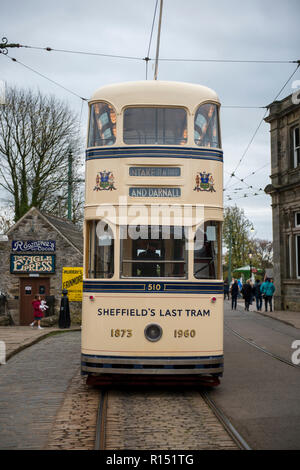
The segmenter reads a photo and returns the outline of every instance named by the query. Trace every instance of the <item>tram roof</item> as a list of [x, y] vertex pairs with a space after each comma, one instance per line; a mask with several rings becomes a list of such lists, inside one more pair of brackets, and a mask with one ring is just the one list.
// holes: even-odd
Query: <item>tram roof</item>
[[196, 106], [203, 102], [213, 102], [220, 103], [218, 96], [212, 89], [201, 85], [189, 83], [170, 81], [162, 81], [151, 80], [147, 81], [126, 82], [108, 85], [100, 88], [91, 96], [90, 103], [97, 101], [106, 101], [112, 104], [116, 108], [120, 110], [125, 106], [130, 105], [166, 105], [185, 106], [192, 109]]

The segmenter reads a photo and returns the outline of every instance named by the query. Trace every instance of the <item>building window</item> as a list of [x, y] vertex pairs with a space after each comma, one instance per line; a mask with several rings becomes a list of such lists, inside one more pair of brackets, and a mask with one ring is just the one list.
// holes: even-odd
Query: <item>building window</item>
[[291, 234], [287, 235], [287, 277], [288, 279], [292, 279], [292, 267], [293, 269], [292, 262], [292, 242], [293, 238]]
[[97, 221], [88, 221], [87, 230], [89, 251], [88, 258], [88, 278], [111, 278], [114, 273], [114, 237], [111, 228], [104, 222], [95, 220]]
[[292, 131], [291, 142], [292, 140], [292, 155], [293, 167], [296, 168], [300, 165], [300, 130], [299, 126], [293, 128]]
[[296, 212], [295, 215], [295, 227], [300, 227], [300, 212]]
[[184, 227], [170, 226], [121, 226], [121, 277], [156, 278], [187, 278], [187, 259], [186, 242], [184, 234]]
[[296, 235], [295, 239], [296, 241], [296, 271], [297, 279], [300, 279], [300, 235]]

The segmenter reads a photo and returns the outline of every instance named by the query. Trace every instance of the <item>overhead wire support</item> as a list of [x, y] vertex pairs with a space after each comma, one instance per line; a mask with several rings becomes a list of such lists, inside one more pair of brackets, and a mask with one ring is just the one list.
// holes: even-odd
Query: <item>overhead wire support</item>
[[17, 48], [21, 47], [21, 45], [16, 43], [8, 43], [8, 39], [6, 37], [2, 37], [2, 41], [0, 44], [0, 53], [7, 55], [8, 53], [8, 48]]

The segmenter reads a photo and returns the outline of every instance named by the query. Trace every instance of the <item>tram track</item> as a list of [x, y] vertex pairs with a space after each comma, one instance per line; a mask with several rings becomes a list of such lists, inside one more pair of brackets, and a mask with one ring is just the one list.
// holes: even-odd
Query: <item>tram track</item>
[[225, 322], [224, 325], [227, 330], [231, 331], [232, 335], [233, 334], [240, 339], [250, 345], [279, 361], [284, 363], [299, 370], [300, 366], [295, 364], [292, 362], [278, 355], [273, 353], [265, 348], [262, 347], [255, 343], [254, 341], [247, 338], [242, 335], [233, 329]]
[[[145, 393], [112, 390], [114, 391], [100, 391], [96, 428], [95, 450], [124, 450], [128, 449], [145, 450], [153, 449], [164, 450], [189, 449], [240, 450], [251, 450], [251, 448], [206, 391], [149, 391]], [[161, 407], [161, 413], [156, 409], [159, 403]]]

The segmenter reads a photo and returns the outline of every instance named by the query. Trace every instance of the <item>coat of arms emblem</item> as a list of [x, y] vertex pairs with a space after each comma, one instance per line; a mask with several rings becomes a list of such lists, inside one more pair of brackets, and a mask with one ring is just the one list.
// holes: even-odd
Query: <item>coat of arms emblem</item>
[[115, 186], [114, 185], [114, 176], [112, 172], [104, 170], [97, 173], [96, 180], [96, 185], [93, 189], [97, 191], [108, 190], [116, 190]]
[[217, 192], [214, 188], [214, 181], [213, 177], [211, 173], [206, 173], [206, 171], [202, 172], [197, 173], [195, 181], [195, 186], [194, 191], [200, 192], [198, 191]]

